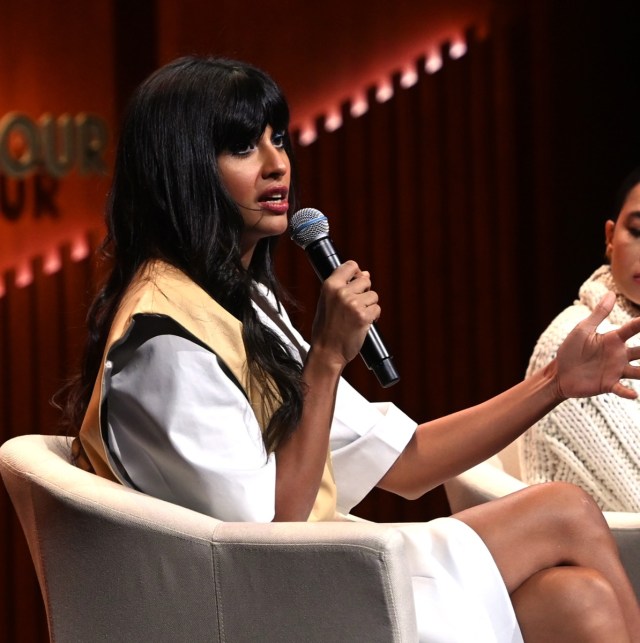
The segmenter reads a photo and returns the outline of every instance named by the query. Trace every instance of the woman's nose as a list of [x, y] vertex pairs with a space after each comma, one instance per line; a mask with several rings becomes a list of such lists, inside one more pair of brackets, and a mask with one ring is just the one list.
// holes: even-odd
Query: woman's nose
[[284, 175], [287, 171], [288, 167], [288, 158], [285, 151], [281, 148], [277, 148], [270, 143], [268, 143], [264, 151], [263, 162], [263, 176], [268, 177], [275, 176], [279, 177]]

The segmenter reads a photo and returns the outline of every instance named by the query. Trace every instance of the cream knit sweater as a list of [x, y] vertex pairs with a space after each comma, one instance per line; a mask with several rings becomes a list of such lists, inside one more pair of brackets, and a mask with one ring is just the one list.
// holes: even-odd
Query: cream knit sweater
[[[562, 403], [526, 432], [520, 440], [520, 460], [523, 478], [530, 483], [559, 480], [575, 483], [591, 494], [603, 510], [640, 512], [640, 399], [626, 400], [612, 394], [604, 394], [591, 398], [571, 399]], [[555, 357], [559, 346], [574, 326], [587, 317], [607, 290], [616, 290], [609, 266], [605, 265], [596, 270], [580, 289], [578, 301], [558, 315], [540, 337], [532, 355], [527, 372], [527, 377]], [[618, 293], [615, 306], [609, 317], [598, 328], [598, 332], [605, 332], [621, 325], [640, 314], [640, 308]], [[640, 381], [624, 381], [640, 394]], [[640, 345], [640, 337], [630, 339], [628, 345]]]

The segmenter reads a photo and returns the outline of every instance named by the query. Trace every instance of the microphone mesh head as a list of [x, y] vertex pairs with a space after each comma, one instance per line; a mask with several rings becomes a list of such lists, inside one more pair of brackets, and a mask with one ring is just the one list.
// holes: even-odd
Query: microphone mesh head
[[296, 212], [291, 218], [289, 226], [291, 239], [298, 245], [304, 249], [311, 243], [315, 241], [328, 236], [329, 232], [329, 226], [327, 217], [317, 209], [311, 208], [304, 208]]

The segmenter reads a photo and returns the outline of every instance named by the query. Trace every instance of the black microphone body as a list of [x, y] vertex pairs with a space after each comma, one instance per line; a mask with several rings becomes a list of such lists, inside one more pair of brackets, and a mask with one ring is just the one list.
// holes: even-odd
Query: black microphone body
[[[304, 249], [316, 274], [323, 281], [342, 263], [328, 235], [328, 223], [322, 213], [311, 208], [307, 208], [296, 213], [291, 220], [292, 239]], [[360, 351], [360, 355], [368, 368], [373, 371], [382, 387], [387, 388], [398, 382], [400, 378], [399, 374], [375, 324], [371, 324]], [[311, 240], [298, 233], [311, 225], [312, 228], [319, 218], [323, 219], [319, 229], [311, 232]], [[312, 221], [309, 217], [315, 217]]]

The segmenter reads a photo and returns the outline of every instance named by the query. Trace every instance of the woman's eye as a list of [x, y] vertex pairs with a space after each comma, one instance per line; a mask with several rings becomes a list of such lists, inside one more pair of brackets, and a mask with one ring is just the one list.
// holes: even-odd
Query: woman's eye
[[628, 230], [632, 237], [633, 236], [635, 238], [640, 238], [640, 229], [634, 228], [629, 228]]
[[235, 145], [231, 147], [230, 152], [234, 155], [239, 156], [243, 156], [248, 154], [252, 152], [256, 148], [256, 144], [251, 142], [252, 143], [246, 143]]
[[283, 132], [276, 132], [272, 137], [272, 143], [275, 147], [280, 148], [284, 147], [285, 139], [285, 133]]

